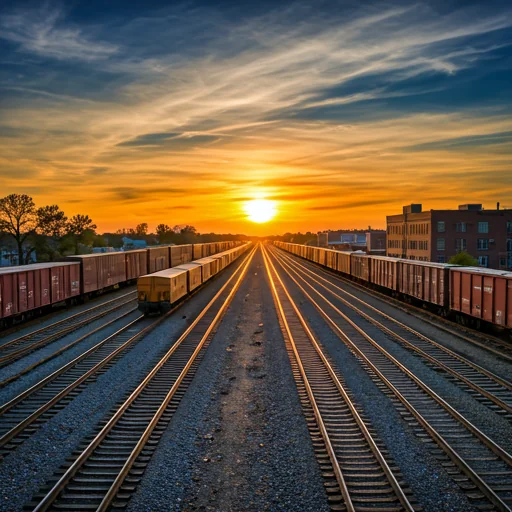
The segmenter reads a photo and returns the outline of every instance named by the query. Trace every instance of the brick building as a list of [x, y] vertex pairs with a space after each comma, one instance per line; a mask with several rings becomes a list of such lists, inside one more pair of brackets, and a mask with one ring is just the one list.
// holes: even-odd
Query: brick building
[[481, 204], [468, 204], [459, 206], [458, 210], [438, 210], [422, 211], [422, 204], [413, 204], [403, 207], [403, 214], [387, 216], [387, 256], [435, 262], [446, 262], [458, 252], [465, 251], [477, 258], [481, 266], [499, 269], [512, 269], [512, 210], [499, 210], [499, 202], [495, 210], [484, 210]]

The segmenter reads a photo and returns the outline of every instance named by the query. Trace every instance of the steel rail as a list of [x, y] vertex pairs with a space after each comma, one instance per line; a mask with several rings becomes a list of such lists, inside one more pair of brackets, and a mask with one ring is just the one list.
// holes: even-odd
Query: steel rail
[[328, 360], [317, 342], [306, 321], [296, 305], [270, 258], [266, 253], [267, 249], [263, 248], [263, 254], [268, 275], [275, 301], [289, 339], [303, 380], [319, 426], [330, 456], [331, 462], [335, 461], [333, 467], [339, 479], [340, 488], [348, 510], [356, 510], [352, 500], [328, 433], [305, 369], [283, 307], [271, 270], [274, 272], [281, 288], [299, 321], [311, 345], [323, 364], [343, 400], [346, 404], [378, 463], [383, 471], [397, 498], [405, 510], [413, 512], [415, 509], [406, 496], [403, 490], [378, 447], [364, 422]]
[[[292, 255], [305, 261], [318, 268], [318, 270], [328, 276], [332, 277], [341, 282], [349, 285], [372, 297], [392, 303], [396, 308], [437, 328], [494, 354], [499, 356], [508, 362], [512, 362], [512, 344], [490, 335], [484, 335], [463, 325], [454, 324], [459, 328], [468, 331], [473, 337], [468, 336], [460, 332], [453, 328], [454, 322], [424, 310], [414, 305], [405, 303], [395, 298], [378, 291], [362, 285], [340, 274], [339, 271], [320, 265], [320, 264], [294, 254]], [[490, 346], [489, 343], [500, 346], [501, 350]], [[480, 341], [475, 338], [484, 339]], [[442, 325], [445, 323], [451, 325]]]
[[[347, 335], [332, 319], [297, 280], [285, 269], [284, 265], [280, 262], [282, 268], [303, 294], [315, 307], [333, 328], [334, 333], [358, 356], [398, 399], [414, 417], [419, 424], [426, 430], [436, 443], [461, 470], [480, 490], [498, 510], [510, 512], [511, 508], [498, 495], [471, 467], [464, 459], [411, 403], [404, 395], [378, 367]], [[395, 358], [386, 351], [324, 296], [296, 272], [292, 268], [292, 271], [342, 318], [350, 325], [383, 356], [411, 380], [421, 390], [451, 416], [469, 431], [488, 449], [498, 456], [500, 460], [508, 466], [512, 467], [512, 456], [488, 437], [432, 390]], [[512, 479], [512, 472], [509, 473]]]
[[[67, 345], [61, 348], [47, 357], [41, 359], [17, 373], [7, 378], [0, 382], [0, 388], [4, 387], [41, 365], [58, 356], [75, 346], [82, 341], [129, 315], [137, 310], [137, 307], [130, 310], [111, 320], [106, 323], [101, 325]], [[2, 413], [2, 409], [0, 406], [0, 416]]]
[[[294, 268], [298, 268], [312, 280], [366, 320], [394, 338], [407, 348], [413, 351], [453, 376], [475, 391], [483, 396], [508, 413], [512, 413], [512, 405], [506, 402], [480, 385], [475, 383], [470, 379], [440, 360], [431, 355], [366, 313], [320, 282], [315, 276], [344, 293], [352, 299], [356, 300], [376, 313], [427, 343], [476, 372], [477, 376], [485, 376], [491, 381], [488, 385], [497, 385], [512, 391], [512, 383], [498, 376], [477, 364], [456, 353], [374, 307], [325, 279], [289, 257], [283, 256]], [[512, 394], [509, 399], [512, 401]]]
[[[136, 296], [96, 314], [91, 317], [87, 315], [92, 311], [100, 308], [102, 309], [113, 302], [119, 302], [119, 298], [113, 300], [94, 307], [81, 314], [80, 313], [59, 321], [58, 324], [71, 322], [71, 325], [49, 335], [41, 339], [37, 339], [31, 344], [31, 337], [37, 337], [45, 331], [53, 329], [57, 323], [26, 335], [8, 343], [8, 348], [14, 348], [15, 350], [10, 353], [8, 349], [6, 355], [0, 357], [0, 366], [5, 366], [19, 359], [24, 356], [49, 344], [78, 329], [111, 313], [136, 300]], [[86, 317], [74, 323], [73, 322], [78, 315]], [[23, 341], [27, 343], [26, 345], [16, 349], [17, 344], [23, 345]], [[7, 345], [0, 346], [0, 355]]]
[[[181, 383], [212, 331], [226, 310], [246, 273], [257, 248], [255, 246], [252, 251], [234, 272], [187, 329], [153, 368], [150, 372], [117, 410], [100, 431], [59, 479], [35, 508], [33, 512], [41, 512], [49, 509], [72, 479], [106, 438], [126, 412], [157, 374], [171, 358], [193, 331], [238, 274], [238, 279], [227, 297], [207, 329], [207, 334], [203, 335], [187, 364], [178, 377]], [[179, 386], [172, 385], [164, 400], [150, 421], [142, 436], [136, 444], [125, 463], [104, 496], [97, 510], [106, 510], [110, 505], [123, 481], [130, 470], [171, 400]]]

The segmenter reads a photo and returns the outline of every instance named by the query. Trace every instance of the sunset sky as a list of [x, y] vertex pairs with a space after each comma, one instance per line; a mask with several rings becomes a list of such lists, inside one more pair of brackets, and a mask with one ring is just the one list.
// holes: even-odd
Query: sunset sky
[[[0, 20], [0, 196], [15, 192], [31, 194], [39, 206], [56, 203], [69, 214], [86, 213], [94, 219], [100, 232], [147, 222], [153, 229], [158, 223], [195, 225], [199, 231], [236, 232], [259, 235], [344, 227], [385, 227], [385, 215], [401, 212], [401, 205], [419, 201], [426, 208], [456, 208], [460, 203], [477, 202], [493, 208], [497, 201], [512, 208], [512, 8], [505, 2], [323, 2], [229, 1], [209, 2], [91, 2], [2, 2]], [[274, 200], [278, 215], [270, 223], [255, 224], [245, 218], [244, 203], [253, 198]]]

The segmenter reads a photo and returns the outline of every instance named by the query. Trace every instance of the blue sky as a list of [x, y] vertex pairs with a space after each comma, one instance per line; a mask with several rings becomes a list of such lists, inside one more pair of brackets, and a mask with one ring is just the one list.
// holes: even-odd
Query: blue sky
[[249, 2], [107, 2], [20, 2], [0, 8], [0, 190], [31, 193], [39, 204], [56, 202], [71, 213], [89, 213], [101, 228], [109, 229], [139, 222], [195, 223], [200, 229], [249, 230], [242, 213], [245, 199], [264, 197], [277, 201], [279, 213], [272, 229], [322, 229], [344, 225], [383, 225], [386, 214], [395, 213], [406, 202], [422, 202], [425, 208], [452, 208], [469, 201], [512, 206], [511, 132], [512, 54], [512, 8], [501, 2]]

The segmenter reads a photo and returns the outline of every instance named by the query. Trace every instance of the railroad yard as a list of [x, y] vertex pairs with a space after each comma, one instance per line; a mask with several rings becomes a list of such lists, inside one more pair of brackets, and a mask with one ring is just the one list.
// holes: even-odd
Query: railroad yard
[[[200, 285], [172, 304], [167, 312], [145, 316], [137, 307], [142, 295], [133, 283], [5, 330], [0, 339], [0, 510], [108, 510], [120, 507], [130, 511], [308, 511], [379, 510], [471, 511], [512, 510], [512, 349], [505, 341], [442, 321], [354, 282], [341, 275], [269, 243], [229, 248], [231, 254], [211, 276]], [[213, 258], [203, 258], [205, 268]]]

